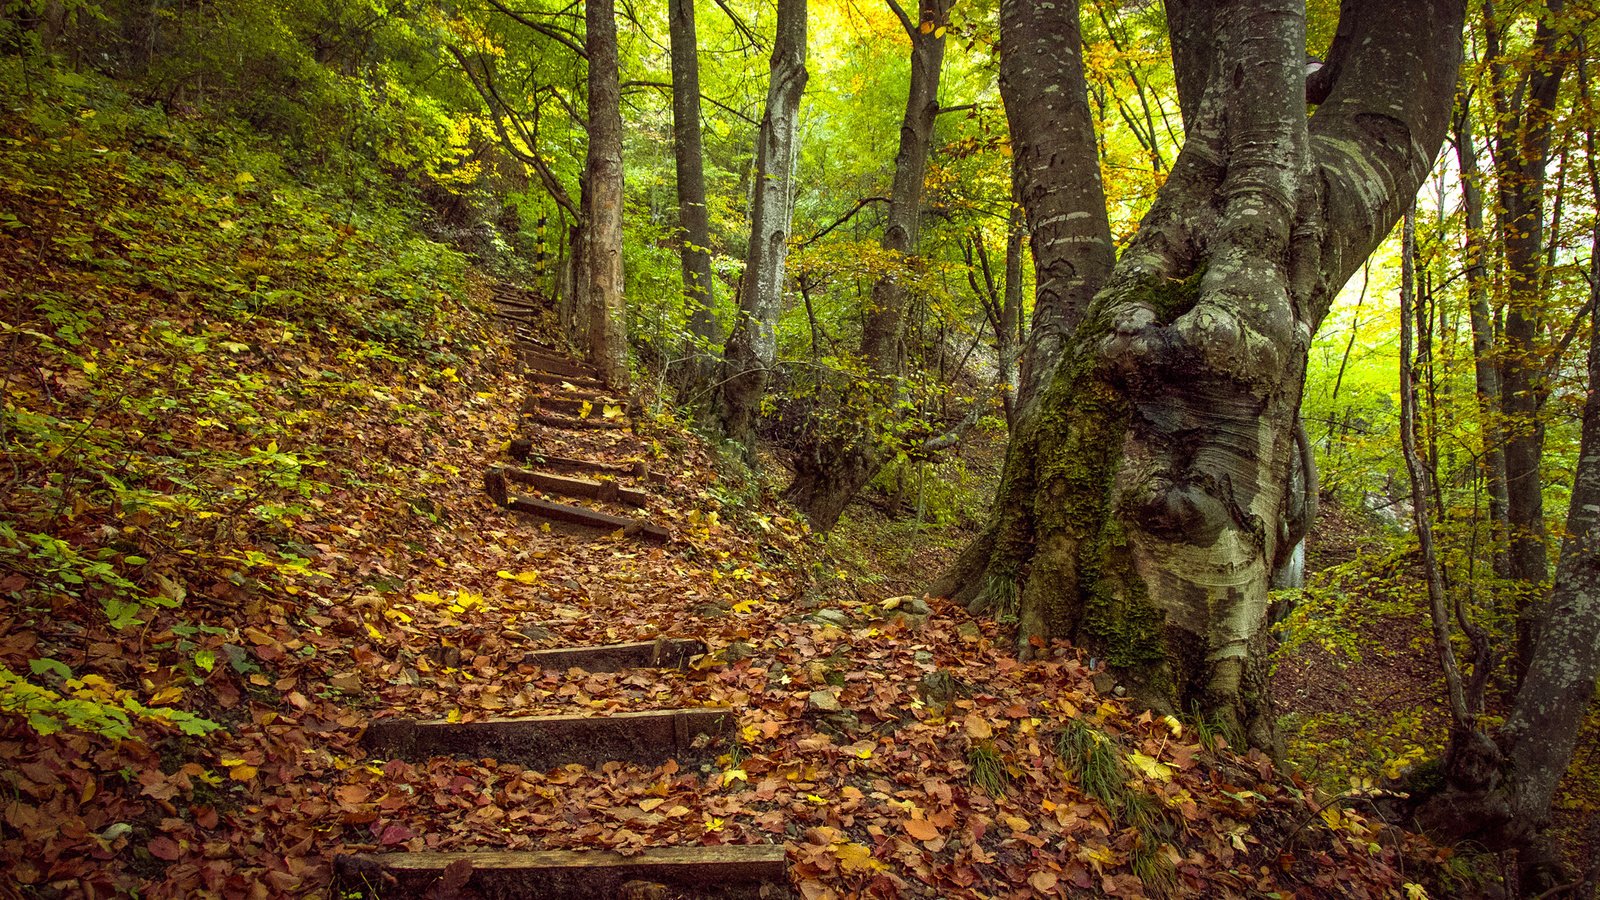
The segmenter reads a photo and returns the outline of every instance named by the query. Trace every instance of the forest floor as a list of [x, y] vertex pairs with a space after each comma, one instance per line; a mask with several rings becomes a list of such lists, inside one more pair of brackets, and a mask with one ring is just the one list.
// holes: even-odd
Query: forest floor
[[[490, 326], [487, 281], [410, 229], [403, 200], [324, 194], [247, 137], [169, 120], [111, 90], [64, 81], [6, 101], [29, 112], [0, 122], [0, 319], [4, 324], [0, 506], [0, 897], [329, 897], [334, 858], [353, 850], [602, 849], [771, 843], [786, 846], [791, 884], [800, 897], [1293, 896], [1380, 897], [1453, 892], [1439, 851], [1326, 796], [1257, 753], [1236, 753], [1203, 722], [1166, 721], [1134, 708], [1070, 646], [1019, 664], [1001, 628], [911, 590], [957, 540], [951, 531], [932, 550], [862, 551], [846, 566], [758, 488], [725, 480], [716, 454], [647, 396], [628, 433], [525, 431], [519, 408], [529, 388], [506, 336]], [[385, 760], [362, 748], [361, 734], [377, 720], [622, 713], [712, 705], [736, 710], [735, 742], [709, 762], [537, 769], [486, 759]], [[483, 475], [521, 434], [547, 452], [618, 460], [639, 455], [664, 477], [645, 513], [672, 533], [665, 545], [557, 527], [496, 506], [483, 492]], [[683, 636], [709, 647], [685, 671], [546, 671], [521, 663], [529, 650]]]

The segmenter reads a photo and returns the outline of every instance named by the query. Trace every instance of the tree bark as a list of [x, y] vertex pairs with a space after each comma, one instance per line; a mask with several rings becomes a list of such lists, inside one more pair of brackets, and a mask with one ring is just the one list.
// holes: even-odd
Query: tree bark
[[[938, 108], [938, 93], [946, 42], [945, 29], [953, 0], [920, 0], [918, 21], [913, 22], [895, 0], [888, 1], [911, 40], [911, 79], [901, 128], [887, 220], [879, 246], [904, 260], [914, 252], [920, 232], [920, 212], [926, 169]], [[812, 527], [825, 532], [835, 524], [847, 504], [880, 467], [883, 451], [873, 419], [879, 414], [867, 414], [867, 421], [842, 423], [843, 427], [813, 431], [795, 457], [795, 476], [784, 496], [805, 513]], [[891, 272], [874, 282], [859, 352], [870, 374], [881, 381], [897, 378], [901, 371], [907, 297], [903, 281]]]
[[1352, 49], [1312, 118], [1305, 114], [1304, 5], [1290, 1], [1212, 4], [1173, 2], [1167, 6], [1186, 126], [1186, 143], [1139, 230], [1092, 301], [1054, 372], [1009, 446], [995, 521], [935, 589], [976, 609], [1016, 616], [1022, 654], [1062, 637], [1109, 661], [1138, 696], [1160, 710], [1199, 709], [1221, 721], [1237, 742], [1275, 747], [1265, 662], [1268, 576], [1277, 550], [1308, 346], [1336, 293], [1408, 206], [1443, 141], [1461, 52], [1462, 3], [1414, 0], [1345, 0], [1341, 14]]
[[1022, 0], [1005, 0], [1000, 7], [1002, 53], [999, 84], [1011, 132], [1015, 189], [1027, 217], [1036, 276], [1033, 322], [1022, 358], [1016, 405], [1026, 408], [1049, 375], [1099, 286], [1103, 284], [1115, 259], [1082, 60], [1078, 2], [1043, 4]]
[[781, 308], [794, 194], [793, 171], [798, 148], [798, 110], [807, 80], [807, 0], [779, 0], [776, 37], [771, 58], [767, 105], [758, 133], [756, 168], [750, 210], [751, 231], [739, 293], [739, 312], [724, 350], [717, 409], [725, 435], [743, 444], [747, 455], [754, 453], [759, 406], [777, 358], [776, 326]]
[[586, 49], [588, 60], [588, 146], [584, 184], [585, 235], [582, 262], [585, 275], [580, 284], [581, 305], [587, 310], [587, 355], [610, 388], [621, 389], [628, 385], [627, 330], [622, 251], [623, 169], [619, 71], [614, 0], [589, 0], [585, 3]]
[[1469, 315], [1473, 338], [1474, 371], [1482, 448], [1482, 467], [1487, 489], [1494, 576], [1506, 580], [1510, 575], [1506, 536], [1508, 530], [1504, 439], [1500, 409], [1501, 390], [1498, 363], [1495, 356], [1497, 343], [1489, 301], [1489, 289], [1485, 263], [1483, 194], [1470, 106], [1463, 91], [1458, 104], [1454, 141], [1462, 186], [1465, 229], [1466, 278]]
[[1556, 51], [1558, 32], [1551, 19], [1561, 13], [1562, 0], [1547, 0], [1545, 13], [1536, 27], [1530, 68], [1512, 96], [1507, 95], [1499, 52], [1499, 23], [1493, 19], [1493, 4], [1486, 4], [1487, 49], [1495, 76], [1494, 94], [1497, 122], [1495, 163], [1500, 204], [1498, 220], [1506, 272], [1506, 307], [1501, 358], [1501, 404], [1505, 442], [1509, 576], [1527, 586], [1518, 602], [1515, 674], [1519, 679], [1529, 660], [1538, 631], [1534, 600], [1549, 577], [1543, 505], [1542, 466], [1545, 424], [1540, 410], [1549, 390], [1542, 377], [1544, 366], [1543, 328], [1544, 192], [1554, 118], [1554, 108], [1564, 68], [1563, 56]]
[[711, 369], [709, 352], [716, 338], [713, 273], [711, 266], [709, 224], [703, 165], [699, 72], [694, 0], [669, 0], [669, 30], [672, 83], [674, 146], [684, 294], [688, 315], [688, 336], [675, 380], [683, 395], [703, 388]]
[[1008, 225], [1004, 296], [1000, 314], [996, 327], [997, 374], [1001, 387], [1002, 401], [1008, 427], [1014, 424], [1018, 395], [1017, 363], [1015, 349], [1022, 311], [1024, 246], [1028, 236], [1020, 205], [1013, 204]]

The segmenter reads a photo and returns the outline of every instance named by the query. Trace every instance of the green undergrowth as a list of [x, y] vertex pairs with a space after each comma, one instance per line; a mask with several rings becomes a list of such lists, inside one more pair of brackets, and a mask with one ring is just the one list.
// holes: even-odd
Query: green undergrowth
[[18, 60], [0, 61], [0, 301], [0, 394], [0, 594], [12, 599], [12, 627], [67, 617], [92, 634], [143, 631], [159, 618], [170, 626], [148, 636], [165, 674], [140, 692], [45, 667], [0, 674], [0, 708], [21, 713], [40, 730], [62, 725], [125, 738], [131, 723], [164, 721], [192, 734], [211, 726], [181, 713], [182, 685], [201, 681], [217, 664], [246, 665], [192, 622], [196, 575], [174, 560], [205, 561], [207, 580], [290, 599], [325, 579], [296, 531], [343, 491], [404, 505], [407, 488], [454, 476], [427, 458], [352, 452], [366, 423], [429, 427], [428, 397], [447, 391], [472, 397], [458, 374], [483, 347], [484, 335], [466, 327], [467, 267], [462, 255], [413, 231], [419, 208], [400, 187], [366, 175], [306, 172], [289, 165], [273, 144], [234, 122], [169, 116], [98, 77], [49, 70], [22, 75]]

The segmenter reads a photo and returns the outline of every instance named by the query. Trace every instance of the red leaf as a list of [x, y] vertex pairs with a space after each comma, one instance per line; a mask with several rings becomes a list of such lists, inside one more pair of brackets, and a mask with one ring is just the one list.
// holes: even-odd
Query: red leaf
[[170, 838], [165, 836], [160, 836], [151, 840], [147, 845], [146, 849], [156, 858], [167, 861], [177, 861], [182, 855], [182, 850], [178, 844]]
[[380, 845], [391, 846], [399, 844], [412, 838], [416, 835], [404, 825], [394, 824], [385, 827], [379, 838]]

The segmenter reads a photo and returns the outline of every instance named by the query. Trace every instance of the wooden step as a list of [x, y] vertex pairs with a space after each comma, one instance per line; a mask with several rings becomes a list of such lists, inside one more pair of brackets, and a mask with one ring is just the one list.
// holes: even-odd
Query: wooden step
[[511, 467], [494, 467], [506, 480], [531, 486], [542, 492], [625, 504], [636, 507], [646, 507], [651, 496], [644, 492], [620, 486], [614, 481], [600, 481], [578, 478], [569, 478], [536, 471]]
[[783, 845], [655, 847], [628, 856], [606, 850], [514, 852], [505, 851], [360, 853], [337, 856], [335, 863], [336, 896], [376, 900], [410, 900], [429, 897], [466, 896], [552, 900], [670, 896], [735, 900], [790, 897]]
[[589, 418], [605, 419], [604, 412], [607, 406], [619, 407], [624, 415], [628, 408], [628, 401], [619, 399], [609, 399], [597, 394], [590, 394], [585, 396], [567, 395], [535, 395], [527, 396], [522, 407], [522, 413], [534, 413], [541, 409], [555, 411], [574, 416], [582, 415], [584, 403], [589, 403]]
[[707, 646], [699, 640], [680, 638], [599, 646], [549, 649], [529, 652], [522, 658], [522, 664], [549, 670], [565, 670], [575, 668], [590, 672], [611, 672], [639, 668], [666, 669], [685, 669], [692, 658], [707, 653]]
[[637, 460], [623, 464], [600, 462], [541, 453], [534, 450], [534, 442], [524, 437], [511, 440], [508, 455], [516, 461], [530, 461], [543, 467], [621, 477], [629, 477], [655, 483], [665, 483], [668, 479], [665, 473], [651, 471], [645, 461]]
[[548, 415], [541, 413], [524, 413], [523, 417], [526, 421], [549, 427], [570, 430], [615, 430], [628, 428], [630, 424], [626, 419], [582, 418]]
[[576, 388], [598, 391], [606, 391], [606, 386], [596, 378], [581, 376], [564, 376], [559, 374], [545, 372], [535, 369], [527, 369], [524, 374], [532, 382], [560, 387], [569, 384]]
[[586, 378], [596, 382], [602, 382], [596, 369], [583, 364], [522, 346], [519, 348], [524, 365], [546, 373], [571, 377]]
[[732, 732], [738, 716], [729, 708], [692, 708], [615, 714], [610, 716], [571, 715], [487, 719], [469, 722], [388, 718], [371, 721], [362, 738], [363, 747], [375, 758], [419, 761], [441, 756], [496, 760], [542, 770], [573, 764], [593, 767], [612, 760], [654, 767], [672, 758], [684, 762], [714, 758], [717, 739]]
[[620, 529], [625, 536], [667, 543], [671, 537], [671, 532], [666, 528], [647, 521], [612, 515], [583, 507], [557, 503], [529, 497], [508, 496], [505, 506], [512, 510], [531, 514], [555, 521], [614, 532]]
[[485, 474], [485, 490], [498, 506], [560, 522], [610, 531], [621, 530], [625, 536], [658, 541], [664, 543], [670, 540], [671, 532], [666, 528], [647, 521], [624, 517], [576, 506], [509, 494], [506, 478], [502, 472], [492, 469]]

